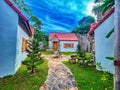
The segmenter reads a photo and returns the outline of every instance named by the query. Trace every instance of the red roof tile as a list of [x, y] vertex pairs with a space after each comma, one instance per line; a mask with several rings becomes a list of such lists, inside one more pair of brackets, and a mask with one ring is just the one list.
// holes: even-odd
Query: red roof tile
[[95, 23], [91, 24], [90, 29], [88, 33], [89, 35], [92, 34], [93, 31], [100, 25], [113, 13], [115, 8], [112, 8], [101, 20], [97, 23]]
[[32, 35], [32, 31], [28, 22], [28, 19], [21, 13], [19, 9], [16, 8], [10, 0], [5, 0], [8, 5], [20, 16], [23, 20], [26, 26], [28, 31], [30, 34], [31, 35]]
[[53, 38], [56, 37], [58, 38], [58, 40], [63, 41], [78, 41], [78, 40], [77, 36], [73, 33], [50, 33], [49, 38], [49, 40], [55, 39]]

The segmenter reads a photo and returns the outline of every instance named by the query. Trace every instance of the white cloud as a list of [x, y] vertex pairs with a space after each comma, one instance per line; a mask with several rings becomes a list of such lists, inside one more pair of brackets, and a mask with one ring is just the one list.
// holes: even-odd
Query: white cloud
[[94, 13], [93, 14], [92, 10], [95, 5], [95, 3], [94, 2], [90, 2], [87, 6], [87, 7], [84, 13], [87, 15], [92, 15], [90, 16], [96, 17]]

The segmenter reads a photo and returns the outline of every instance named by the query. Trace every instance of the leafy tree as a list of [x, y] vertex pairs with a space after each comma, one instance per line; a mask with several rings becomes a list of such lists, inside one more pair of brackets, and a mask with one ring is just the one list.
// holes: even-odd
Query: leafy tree
[[103, 3], [99, 8], [101, 8], [103, 16], [109, 9], [111, 9], [114, 5], [114, 0], [104, 0]]
[[87, 23], [91, 23], [95, 22], [95, 21], [94, 17], [90, 16], [85, 16], [80, 20], [78, 22], [79, 25], [83, 24], [87, 22]]
[[99, 3], [103, 2], [103, 0], [94, 0], [94, 3]]
[[27, 6], [24, 2], [24, 0], [12, 0], [18, 7], [19, 9], [25, 11], [30, 18], [29, 20], [30, 24], [34, 29], [35, 30], [40, 30], [41, 28], [42, 23], [32, 12], [29, 6]]
[[39, 43], [38, 40], [34, 39], [34, 40], [31, 41], [30, 39], [28, 42], [29, 46], [27, 50], [26, 50], [28, 54], [29, 55], [27, 55], [29, 59], [22, 62], [22, 64], [26, 65], [28, 70], [30, 70], [30, 72], [32, 75], [35, 71], [36, 67], [42, 63], [43, 61], [43, 59], [42, 59], [39, 47]]
[[[97, 15], [99, 12], [102, 12], [103, 16], [106, 12], [114, 6], [114, 0], [94, 0], [95, 3], [96, 3], [96, 6], [95, 5], [92, 11], [93, 11], [93, 13], [95, 13]], [[100, 4], [102, 2], [102, 4]], [[99, 3], [99, 4], [98, 4]]]
[[93, 61], [91, 61], [92, 57], [92, 54], [84, 51], [82, 49], [81, 51], [81, 46], [79, 44], [78, 46], [77, 49], [78, 47], [77, 52], [77, 56], [78, 54], [77, 58], [80, 64], [81, 65], [85, 68], [86, 67], [90, 64], [93, 65]]
[[25, 0], [13, 0], [13, 2], [17, 5], [19, 9], [25, 11], [28, 15], [30, 17], [29, 22], [31, 26], [32, 27], [33, 27], [35, 31], [34, 36], [34, 38], [38, 40], [39, 42], [42, 41], [45, 47], [48, 45], [48, 35], [47, 35], [44, 33], [40, 31], [42, 23], [32, 12], [30, 9], [30, 7], [25, 4], [24, 1]]
[[73, 28], [72, 32], [75, 33], [86, 34], [90, 29], [91, 22], [92, 23], [96, 22], [95, 21], [94, 17], [90, 16], [86, 16], [84, 17], [80, 20], [78, 22], [78, 26], [77, 26], [74, 28]]
[[101, 8], [99, 8], [99, 7], [103, 1], [104, 0], [94, 0], [95, 5], [96, 4], [93, 8], [92, 12], [96, 15], [100, 13], [101, 12]]
[[77, 52], [77, 56], [78, 54], [77, 58], [81, 65], [82, 62], [84, 65], [85, 61], [85, 51], [81, 50], [81, 47], [78, 43]]
[[39, 42], [43, 42], [45, 48], [46, 47], [48, 46], [48, 35], [43, 32], [39, 31], [35, 31], [34, 38], [38, 40]]

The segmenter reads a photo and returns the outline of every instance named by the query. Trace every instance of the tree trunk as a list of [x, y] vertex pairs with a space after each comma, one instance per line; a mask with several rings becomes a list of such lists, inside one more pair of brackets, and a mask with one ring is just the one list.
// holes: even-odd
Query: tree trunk
[[115, 32], [114, 45], [114, 55], [115, 61], [114, 62], [115, 68], [114, 81], [114, 90], [120, 90], [120, 0], [115, 0], [115, 9], [114, 18]]
[[29, 73], [33, 74], [34, 72], [34, 61], [32, 57], [32, 61], [31, 72]]

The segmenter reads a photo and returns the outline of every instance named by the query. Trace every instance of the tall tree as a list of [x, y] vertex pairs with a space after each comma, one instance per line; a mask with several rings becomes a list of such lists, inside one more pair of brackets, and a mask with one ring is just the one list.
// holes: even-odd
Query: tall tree
[[103, 2], [103, 0], [94, 0], [94, 3], [99, 3]]
[[34, 30], [40, 30], [41, 28], [42, 23], [32, 12], [29, 6], [24, 3], [24, 0], [12, 0], [18, 7], [19, 9], [25, 11], [29, 17], [30, 17], [29, 22], [32, 28], [33, 26]]
[[[95, 4], [96, 2], [96, 7], [95, 5], [92, 11], [93, 11], [94, 14], [95, 12], [96, 16], [99, 12], [102, 12], [103, 15], [110, 9], [114, 6], [114, 0], [94, 0]], [[99, 4], [98, 5], [98, 3], [99, 3]], [[101, 3], [101, 4], [100, 5], [100, 3]]]
[[75, 33], [85, 34], [89, 31], [90, 27], [90, 24], [95, 22], [95, 21], [94, 17], [90, 16], [86, 16], [84, 17], [80, 20], [78, 22], [78, 26], [77, 26], [74, 28], [73, 28], [72, 32]]
[[101, 8], [103, 16], [109, 9], [111, 9], [114, 5], [114, 0], [104, 0], [103, 3], [99, 8]]
[[115, 9], [114, 18], [115, 32], [114, 45], [114, 56], [115, 60], [114, 61], [115, 69], [114, 82], [114, 90], [120, 90], [120, 0], [115, 0]]
[[26, 51], [27, 51], [27, 55], [29, 59], [22, 62], [22, 64], [26, 65], [28, 70], [29, 70], [32, 75], [35, 71], [35, 70], [39, 64], [40, 65], [43, 61], [43, 60], [41, 56], [39, 45], [39, 41], [35, 39], [31, 40], [33, 41], [29, 40], [28, 43], [29, 43], [28, 48]]
[[99, 8], [101, 4], [103, 1], [104, 0], [94, 0], [94, 3], [97, 4], [93, 7], [92, 12], [96, 15], [101, 12], [101, 8]]

